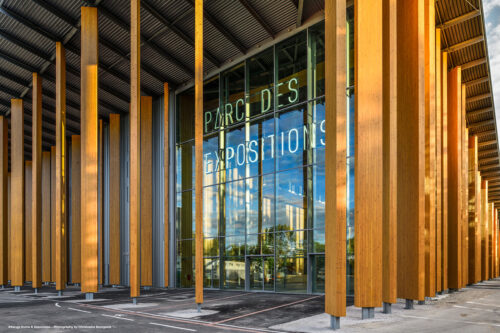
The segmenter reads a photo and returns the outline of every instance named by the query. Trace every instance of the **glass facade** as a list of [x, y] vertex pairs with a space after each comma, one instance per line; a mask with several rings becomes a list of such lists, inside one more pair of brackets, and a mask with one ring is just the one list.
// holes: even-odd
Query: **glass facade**
[[[266, 291], [308, 293], [324, 293], [325, 237], [324, 215], [325, 207], [325, 172], [324, 23], [321, 22], [271, 47], [204, 82], [204, 118], [203, 173], [204, 287]], [[176, 286], [181, 287], [194, 287], [194, 87], [177, 95], [176, 133], [176, 266]]]

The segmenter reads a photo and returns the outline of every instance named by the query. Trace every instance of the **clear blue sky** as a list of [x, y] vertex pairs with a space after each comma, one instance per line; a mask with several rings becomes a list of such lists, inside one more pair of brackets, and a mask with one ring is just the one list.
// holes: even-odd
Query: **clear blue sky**
[[493, 91], [496, 109], [497, 124], [497, 128], [500, 129], [500, 0], [483, 0], [483, 6], [486, 22], [485, 20], [490, 66], [492, 81]]

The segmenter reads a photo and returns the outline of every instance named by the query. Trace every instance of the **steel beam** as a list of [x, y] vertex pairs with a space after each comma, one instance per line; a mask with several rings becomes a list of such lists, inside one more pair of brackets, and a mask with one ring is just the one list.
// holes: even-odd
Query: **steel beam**
[[482, 94], [468, 97], [467, 98], [466, 102], [469, 103], [476, 102], [484, 99], [489, 98], [492, 96], [491, 93], [484, 93], [486, 94]]
[[481, 14], [480, 10], [475, 10], [454, 18], [450, 20], [436, 26], [436, 28], [442, 29], [444, 30], [459, 24], [476, 17], [481, 15]]

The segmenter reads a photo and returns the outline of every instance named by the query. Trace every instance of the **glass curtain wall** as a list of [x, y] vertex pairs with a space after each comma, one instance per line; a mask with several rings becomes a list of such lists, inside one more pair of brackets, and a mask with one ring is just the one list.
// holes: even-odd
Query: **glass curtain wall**
[[[205, 288], [221, 288], [279, 292], [324, 293], [325, 237], [324, 215], [325, 205], [325, 167], [324, 158], [325, 136], [324, 63], [324, 23], [321, 22], [287, 39], [204, 82], [204, 144], [203, 148], [204, 284]], [[176, 235], [177, 243], [176, 282], [178, 287], [194, 287], [194, 88], [177, 95], [176, 186]]]

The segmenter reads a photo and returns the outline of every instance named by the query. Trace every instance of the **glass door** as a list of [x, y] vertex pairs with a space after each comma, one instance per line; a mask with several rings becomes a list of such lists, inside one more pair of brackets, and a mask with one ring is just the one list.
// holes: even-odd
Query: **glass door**
[[275, 269], [274, 260], [274, 256], [246, 256], [246, 262], [247, 282], [248, 280], [247, 288], [248, 290], [259, 291], [274, 291], [274, 267]]

